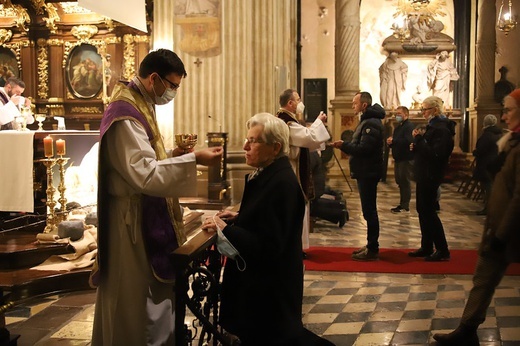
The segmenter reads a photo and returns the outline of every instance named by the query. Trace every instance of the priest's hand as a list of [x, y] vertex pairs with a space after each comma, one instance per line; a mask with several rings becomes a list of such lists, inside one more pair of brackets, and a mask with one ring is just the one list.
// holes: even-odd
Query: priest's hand
[[223, 153], [223, 147], [220, 146], [216, 147], [212, 147], [203, 149], [195, 152], [196, 161], [198, 165], [199, 164], [207, 166], [220, 165]]

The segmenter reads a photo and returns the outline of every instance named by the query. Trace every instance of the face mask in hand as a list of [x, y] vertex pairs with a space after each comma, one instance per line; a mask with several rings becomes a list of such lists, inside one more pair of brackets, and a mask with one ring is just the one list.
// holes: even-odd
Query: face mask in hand
[[304, 103], [303, 102], [299, 102], [297, 105], [296, 112], [297, 113], [303, 114], [305, 107]]
[[223, 233], [220, 227], [214, 222], [217, 229], [217, 239], [216, 246], [218, 251], [223, 255], [236, 261], [237, 269], [240, 271], [245, 271], [246, 267], [246, 263], [244, 259], [240, 255], [238, 251], [231, 243]]

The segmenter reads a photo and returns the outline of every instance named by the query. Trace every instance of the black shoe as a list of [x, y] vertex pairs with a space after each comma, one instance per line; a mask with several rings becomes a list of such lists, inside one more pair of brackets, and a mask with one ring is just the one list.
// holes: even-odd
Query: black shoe
[[476, 329], [474, 329], [462, 326], [460, 326], [455, 330], [448, 334], [434, 334], [433, 337], [439, 345], [444, 346], [479, 346], [479, 340]]
[[348, 222], [349, 217], [348, 212], [346, 209], [342, 209], [340, 219], [338, 225], [341, 229], [345, 224], [347, 220]]
[[419, 249], [412, 251], [408, 253], [408, 256], [413, 257], [425, 257], [429, 256], [433, 254], [433, 250], [429, 250], [429, 251], [422, 248], [419, 248]]
[[487, 211], [486, 209], [482, 209], [482, 210], [476, 212], [476, 215], [482, 216], [487, 215]]
[[307, 259], [307, 254], [304, 250], [302, 253], [303, 257], [303, 259]]
[[405, 208], [404, 208], [399, 205], [400, 206], [394, 207], [396, 208], [391, 208], [391, 212], [394, 213], [402, 213], [409, 212], [409, 209]]
[[425, 257], [425, 261], [432, 262], [449, 261], [450, 259], [450, 255], [449, 251], [445, 250], [446, 251], [440, 251], [438, 250], [429, 256]]

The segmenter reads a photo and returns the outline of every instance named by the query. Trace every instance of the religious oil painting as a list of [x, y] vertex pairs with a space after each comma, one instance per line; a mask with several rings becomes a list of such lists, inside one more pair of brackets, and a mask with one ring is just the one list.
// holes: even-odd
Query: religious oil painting
[[83, 99], [89, 99], [98, 95], [102, 88], [103, 78], [102, 57], [97, 53], [97, 48], [89, 44], [81, 44], [73, 49], [69, 56], [66, 71], [67, 83], [70, 90], [75, 97]]
[[15, 54], [9, 49], [4, 47], [0, 47], [0, 87], [4, 87], [8, 78], [13, 77], [19, 77], [19, 70]]

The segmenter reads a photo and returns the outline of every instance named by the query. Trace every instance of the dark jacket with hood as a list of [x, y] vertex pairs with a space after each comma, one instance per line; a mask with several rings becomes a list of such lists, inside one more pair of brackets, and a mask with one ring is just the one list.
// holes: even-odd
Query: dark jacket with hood
[[351, 177], [355, 179], [372, 178], [380, 179], [383, 169], [384, 128], [382, 122], [385, 116], [385, 111], [378, 103], [368, 107], [361, 116], [359, 125], [357, 127], [350, 142], [344, 142], [340, 149], [345, 153], [350, 155], [350, 171]]
[[436, 116], [431, 119], [426, 127], [425, 133], [416, 135], [414, 139], [414, 158], [415, 178], [417, 182], [434, 182], [438, 183], [442, 182], [449, 159], [454, 147], [455, 122], [443, 116]]
[[476, 162], [475, 168], [473, 173], [473, 177], [478, 180], [484, 182], [489, 182], [492, 180], [492, 176], [487, 166], [497, 158], [498, 152], [497, 142], [501, 137], [503, 133], [502, 129], [494, 125], [485, 128], [477, 141], [475, 150], [473, 152]]

